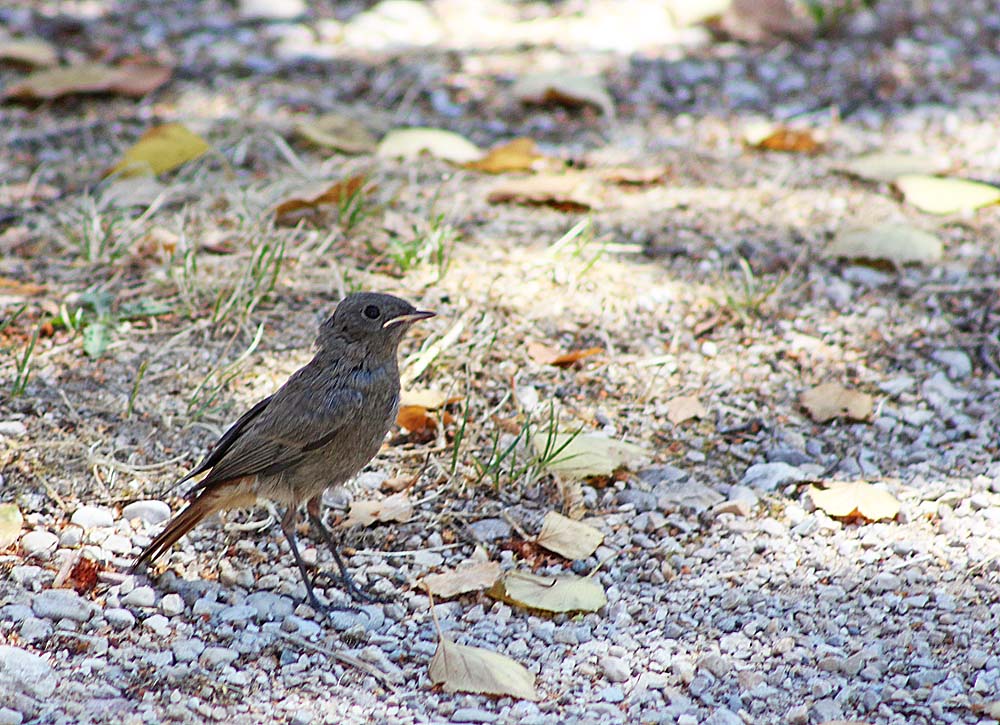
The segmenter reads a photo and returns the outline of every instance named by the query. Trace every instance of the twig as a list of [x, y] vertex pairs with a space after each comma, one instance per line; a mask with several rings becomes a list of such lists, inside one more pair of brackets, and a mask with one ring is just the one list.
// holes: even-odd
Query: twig
[[318, 644], [310, 642], [298, 636], [280, 630], [276, 630], [280, 637], [303, 648], [309, 649], [327, 656], [343, 664], [356, 668], [371, 675], [395, 692], [397, 688], [389, 679], [387, 675], [369, 664], [351, 655], [338, 652]]

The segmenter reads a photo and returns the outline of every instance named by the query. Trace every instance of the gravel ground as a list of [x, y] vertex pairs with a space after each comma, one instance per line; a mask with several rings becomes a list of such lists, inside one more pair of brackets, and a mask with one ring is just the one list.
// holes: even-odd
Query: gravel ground
[[[920, 214], [881, 185], [849, 179], [834, 170], [854, 154], [875, 149], [944, 153], [958, 176], [996, 182], [999, 165], [1000, 15], [992, 2], [881, 2], [814, 39], [765, 47], [719, 40], [698, 27], [675, 29], [649, 3], [483, 4], [473, 23], [464, 4], [312, 4], [302, 20], [254, 19], [247, 4], [121, 1], [108, 11], [74, 2], [62, 9], [91, 17], [0, 10], [8, 32], [41, 35], [67, 44], [66, 58], [147, 56], [176, 65], [170, 85], [141, 101], [107, 97], [0, 106], [0, 178], [55, 188], [54, 199], [4, 204], [0, 278], [45, 286], [1, 337], [5, 387], [32, 329], [89, 290], [111, 293], [115, 310], [136, 299], [168, 300], [170, 314], [116, 319], [115, 336], [102, 359], [84, 357], [79, 335], [60, 328], [42, 335], [25, 394], [0, 398], [0, 498], [25, 514], [24, 535], [0, 559], [0, 722], [178, 722], [817, 723], [846, 720], [874, 723], [990, 723], [990, 705], [1000, 699], [998, 566], [1000, 503], [997, 264], [1000, 208], [938, 218]], [[394, 601], [324, 614], [309, 608], [286, 546], [263, 510], [230, 516], [183, 539], [154, 580], [120, 573], [180, 502], [172, 486], [227, 424], [307, 359], [313, 331], [346, 286], [394, 291], [440, 313], [405, 344], [409, 354], [456, 333], [412, 384], [461, 397], [428, 441], [399, 430], [351, 490], [328, 492], [335, 513], [401, 476], [416, 479], [411, 521], [344, 531], [358, 581]], [[551, 247], [581, 215], [485, 202], [496, 179], [457, 170], [430, 158], [408, 163], [331, 155], [284, 142], [298, 116], [335, 110], [355, 116], [377, 134], [406, 124], [448, 127], [485, 146], [523, 134], [580, 168], [659, 165], [667, 182], [611, 195], [589, 215], [593, 236], [556, 255]], [[595, 614], [544, 616], [473, 593], [433, 605], [441, 629], [457, 642], [497, 650], [536, 674], [539, 702], [442, 692], [427, 676], [438, 637], [418, 578], [469, 558], [477, 545], [506, 569], [528, 564], [544, 574], [596, 571], [609, 603]], [[503, 448], [538, 401], [555, 401], [564, 422], [624, 438], [650, 451], [649, 464], [583, 485], [578, 494], [606, 541], [589, 560], [571, 563], [524, 548], [519, 529], [536, 534], [543, 514], [563, 504], [552, 476], [478, 476], [496, 435]], [[187, 121], [222, 151], [165, 182], [168, 200], [153, 210], [116, 211], [94, 179], [153, 121]], [[274, 228], [268, 211], [303, 181], [370, 172], [379, 213], [328, 244], [324, 229]], [[942, 262], [897, 270], [826, 260], [819, 251], [845, 223], [900, 219], [935, 232], [946, 244]], [[615, 103], [614, 119], [588, 108], [521, 107], [507, 89], [523, 71], [558, 67], [601, 73]], [[879, 481], [902, 505], [893, 521], [839, 520], [810, 505], [809, 481]], [[213, 301], [231, 291], [263, 238], [284, 240], [285, 258], [275, 289], [237, 315], [213, 318]], [[865, 422], [814, 423], [798, 404], [800, 392], [831, 379], [875, 396], [875, 413]], [[401, 270], [387, 251], [394, 230], [426, 227], [438, 213], [456, 238], [447, 266], [429, 261]], [[749, 151], [742, 143], [744, 125], [757, 117], [803, 124], [826, 143], [817, 156]], [[524, 344], [605, 350], [564, 370], [535, 361]], [[199, 268], [184, 278], [182, 254], [162, 260], [148, 250], [163, 240], [198, 252]], [[670, 401], [696, 395], [708, 412], [700, 419], [671, 423]], [[0, 288], [5, 318], [25, 300]], [[328, 552], [308, 547], [305, 557], [329, 568]], [[88, 223], [106, 235], [106, 247], [81, 231]], [[0, 84], [12, 84], [24, 71], [3, 67]], [[455, 443], [463, 414], [470, 418], [465, 442]], [[754, 270], [745, 283], [737, 258]]]

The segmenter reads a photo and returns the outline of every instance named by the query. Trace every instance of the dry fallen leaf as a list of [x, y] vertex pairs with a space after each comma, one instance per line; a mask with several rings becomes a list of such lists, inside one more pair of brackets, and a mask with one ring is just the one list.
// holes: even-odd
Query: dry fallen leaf
[[125, 177], [139, 175], [157, 175], [177, 168], [187, 162], [200, 157], [210, 149], [209, 143], [182, 124], [174, 123], [154, 127], [145, 132], [135, 144], [125, 152], [121, 161], [106, 172], [105, 176], [112, 174], [118, 174]]
[[23, 523], [23, 517], [17, 505], [12, 503], [0, 504], [0, 551], [4, 550], [16, 542], [19, 537]]
[[27, 100], [35, 99], [46, 100], [72, 94], [89, 93], [116, 93], [128, 96], [141, 97], [163, 85], [171, 76], [171, 69], [163, 66], [148, 64], [129, 64], [113, 67], [98, 63], [77, 65], [36, 71], [7, 89], [4, 97]]
[[364, 125], [354, 119], [335, 113], [329, 113], [316, 118], [300, 121], [295, 129], [299, 136], [315, 145], [336, 150], [346, 154], [359, 154], [375, 152], [377, 141]]
[[592, 180], [584, 174], [577, 172], [568, 172], [560, 174], [541, 174], [531, 177], [504, 181], [492, 189], [487, 198], [490, 203], [513, 203], [536, 206], [549, 206], [565, 212], [586, 211], [600, 207], [600, 201]]
[[536, 453], [547, 461], [544, 466], [550, 471], [580, 478], [609, 475], [622, 466], [633, 467], [648, 459], [648, 453], [637, 445], [611, 438], [601, 433], [582, 433], [578, 434], [562, 433], [551, 435], [542, 431], [531, 437], [531, 442]]
[[848, 389], [837, 383], [825, 383], [802, 393], [800, 397], [800, 402], [815, 422], [824, 423], [839, 417], [843, 417], [849, 420], [858, 421], [867, 419], [872, 413], [874, 400], [870, 395], [854, 390]]
[[704, 406], [696, 396], [676, 396], [667, 402], [667, 416], [671, 423], [678, 425], [692, 418], [702, 418], [707, 415], [707, 411]]
[[984, 715], [995, 720], [1000, 720], [1000, 701], [993, 701], [991, 702], [971, 704], [970, 708], [972, 712], [980, 715]]
[[308, 188], [300, 190], [294, 195], [279, 204], [275, 209], [276, 224], [287, 226], [291, 226], [298, 222], [304, 215], [313, 213], [322, 206], [338, 206], [352, 196], [360, 192], [364, 187], [368, 178], [365, 174], [359, 174], [331, 184], [325, 182], [310, 185]]
[[450, 397], [442, 391], [430, 389], [408, 389], [401, 392], [400, 403], [400, 407], [411, 406], [421, 406], [428, 410], [436, 410], [447, 404], [460, 400], [461, 398]]
[[808, 154], [815, 154], [822, 150], [822, 144], [818, 142], [811, 131], [803, 129], [794, 129], [779, 125], [764, 122], [752, 124], [744, 130], [744, 139], [750, 147], [771, 151]]
[[450, 598], [463, 593], [488, 589], [494, 584], [500, 575], [500, 566], [498, 562], [487, 561], [478, 563], [461, 565], [456, 568], [436, 574], [430, 574], [423, 577], [423, 583], [433, 596], [443, 598]]
[[542, 528], [536, 539], [537, 544], [570, 560], [585, 559], [593, 554], [604, 539], [604, 534], [596, 528], [564, 516], [551, 510], [546, 515], [543, 521]]
[[551, 346], [536, 342], [532, 342], [527, 344], [527, 352], [530, 358], [538, 364], [562, 367], [567, 367], [580, 360], [604, 352], [603, 348], [595, 347], [564, 352]]
[[54, 65], [58, 62], [58, 56], [55, 48], [45, 40], [38, 38], [26, 38], [8, 39], [0, 39], [0, 61], [7, 63], [32, 67], [46, 67]]
[[59, 197], [62, 192], [57, 187], [32, 181], [33, 182], [14, 183], [0, 185], [0, 206], [12, 206], [22, 203], [29, 203], [52, 200]]
[[951, 166], [950, 160], [941, 156], [923, 156], [894, 152], [872, 152], [852, 159], [841, 166], [840, 170], [848, 174], [864, 179], [883, 182], [891, 182], [902, 175], [932, 175], [946, 172]]
[[789, 0], [732, 0], [719, 21], [720, 28], [726, 33], [739, 40], [752, 43], [775, 43], [783, 39], [802, 42], [811, 37], [816, 29], [816, 22], [806, 15], [798, 13]]
[[42, 293], [47, 290], [45, 286], [0, 276], [0, 293], [16, 296], [34, 296]]
[[940, 177], [916, 174], [907, 174], [899, 177], [894, 182], [906, 202], [927, 213], [936, 214], [947, 214], [977, 209], [1000, 201], [1000, 188], [989, 184], [961, 179]]
[[604, 115], [611, 117], [615, 116], [614, 102], [601, 80], [594, 77], [562, 72], [542, 72], [524, 76], [518, 79], [511, 88], [512, 95], [522, 102], [542, 105], [555, 104], [573, 107], [591, 105], [602, 111]]
[[433, 417], [429, 415], [427, 409], [419, 405], [408, 405], [404, 406], [400, 406], [397, 416], [397, 424], [408, 431], [412, 434], [419, 434], [432, 433], [437, 429], [437, 424]]
[[410, 520], [413, 514], [413, 508], [412, 503], [407, 493], [403, 491], [379, 500], [372, 500], [352, 501], [348, 517], [342, 522], [341, 526], [345, 527], [357, 525], [367, 526], [375, 522], [397, 522], [404, 523]]
[[539, 151], [534, 140], [530, 138], [518, 138], [492, 149], [480, 159], [464, 163], [465, 168], [486, 173], [496, 174], [509, 172], [530, 171], [534, 169], [537, 162], [545, 158]]
[[534, 675], [520, 664], [501, 654], [481, 648], [456, 644], [442, 636], [429, 666], [429, 676], [432, 684], [441, 684], [446, 692], [482, 693], [531, 700], [539, 699], [534, 683]]
[[539, 576], [525, 572], [511, 571], [504, 574], [487, 593], [492, 597], [514, 605], [556, 613], [579, 611], [593, 612], [599, 610], [608, 603], [602, 586], [595, 579], [568, 574], [553, 577]]
[[654, 166], [650, 167], [617, 167], [600, 170], [600, 178], [606, 183], [629, 187], [649, 186], [663, 182], [667, 178], [668, 168], [661, 166]]
[[483, 154], [481, 149], [457, 133], [440, 129], [416, 127], [412, 128], [398, 129], [391, 131], [382, 139], [377, 148], [376, 155], [383, 158], [403, 158], [407, 160], [415, 159], [424, 153], [455, 164], [462, 165], [481, 158]]
[[814, 505], [832, 517], [843, 518], [850, 518], [859, 516], [872, 521], [895, 518], [900, 509], [899, 501], [891, 494], [864, 481], [843, 483], [834, 483], [824, 490], [814, 486], [809, 488], [808, 493]]
[[935, 235], [912, 226], [901, 224], [886, 223], [874, 226], [846, 229], [839, 232], [823, 252], [825, 257], [888, 262], [898, 267], [908, 264], [926, 264], [939, 261], [943, 254], [943, 245]]

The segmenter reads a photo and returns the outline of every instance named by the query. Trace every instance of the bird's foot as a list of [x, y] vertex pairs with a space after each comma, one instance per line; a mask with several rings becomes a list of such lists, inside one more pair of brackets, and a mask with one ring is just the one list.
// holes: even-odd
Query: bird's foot
[[320, 580], [327, 581], [335, 585], [350, 596], [354, 601], [369, 604], [383, 604], [395, 601], [393, 597], [384, 597], [366, 591], [358, 586], [350, 575], [345, 573], [333, 573], [326, 571], [320, 571], [314, 575], [312, 581], [314, 585]]

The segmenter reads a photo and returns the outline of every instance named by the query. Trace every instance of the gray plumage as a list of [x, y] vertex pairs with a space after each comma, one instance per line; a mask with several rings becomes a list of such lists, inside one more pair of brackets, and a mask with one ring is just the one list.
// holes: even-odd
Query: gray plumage
[[397, 351], [400, 340], [414, 322], [433, 316], [394, 296], [376, 293], [357, 293], [346, 297], [320, 327], [314, 359], [293, 374], [277, 392], [254, 405], [227, 430], [210, 453], [183, 481], [207, 473], [188, 493], [189, 505], [177, 515], [138, 557], [131, 570], [157, 558], [200, 521], [217, 511], [251, 505], [259, 496], [289, 507], [281, 522], [312, 601], [317, 602], [295, 543], [294, 523], [298, 506], [306, 501], [310, 518], [332, 546], [332, 540], [319, 518], [319, 497], [327, 487], [344, 483], [359, 472], [378, 451], [397, 414], [400, 388]]

